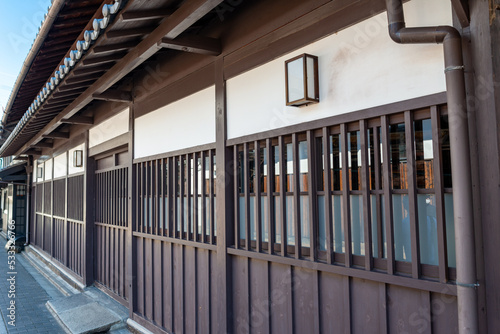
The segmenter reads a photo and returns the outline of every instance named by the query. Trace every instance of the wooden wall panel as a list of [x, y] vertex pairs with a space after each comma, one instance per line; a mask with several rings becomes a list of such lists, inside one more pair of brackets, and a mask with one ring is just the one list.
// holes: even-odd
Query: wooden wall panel
[[184, 311], [185, 313], [184, 304], [184, 255], [184, 245], [173, 245], [173, 269], [174, 293], [173, 291], [174, 299], [174, 326], [173, 331], [176, 333], [184, 333]]
[[432, 329], [432, 333], [458, 333], [458, 312], [457, 299], [455, 296], [451, 296], [438, 293], [431, 293]]
[[154, 310], [153, 317], [153, 321], [158, 324], [163, 326], [163, 307], [164, 303], [163, 298], [163, 279], [169, 281], [169, 277], [165, 276], [163, 277], [164, 266], [163, 257], [163, 243], [159, 240], [153, 240], [153, 255], [154, 259], [153, 272], [153, 304]]
[[380, 325], [379, 309], [382, 305], [380, 300], [378, 283], [370, 281], [352, 278], [350, 281], [351, 303], [351, 319], [352, 333], [358, 334], [380, 333]]
[[250, 294], [251, 298], [250, 305], [250, 322], [251, 332], [256, 333], [269, 333], [270, 322], [269, 287], [268, 261], [252, 260], [250, 262]]
[[163, 250], [163, 264], [164, 268], [163, 275], [163, 308], [163, 327], [170, 331], [174, 330], [173, 329], [173, 318], [174, 314], [173, 305], [173, 272], [172, 249], [173, 245], [170, 243], [164, 243]]
[[430, 292], [391, 285], [387, 289], [387, 307], [389, 331], [392, 333], [399, 333], [403, 332], [407, 333], [430, 334], [432, 329], [430, 320], [431, 318]]
[[293, 294], [294, 328], [298, 333], [309, 332], [319, 332], [319, 321], [316, 320], [319, 315], [319, 311], [317, 306], [318, 292], [314, 287], [317, 283], [317, 279], [314, 272], [309, 270], [293, 267], [293, 279], [292, 290]]
[[292, 307], [292, 287], [291, 270], [290, 266], [274, 263], [270, 263], [270, 281], [271, 309], [271, 333], [277, 333], [281, 332], [288, 333], [292, 333], [293, 322]]
[[[210, 273], [210, 290], [216, 292], [217, 290], [217, 274], [216, 267], [217, 253], [210, 250], [210, 263], [209, 267]], [[210, 310], [211, 325], [210, 328], [212, 333], [217, 333], [218, 328], [217, 317], [217, 313], [213, 310], [217, 310], [217, 298], [211, 294], [210, 303], [211, 312]], [[232, 309], [227, 312], [232, 315], [233, 309]]]
[[320, 295], [319, 297], [321, 314], [320, 315], [320, 330], [324, 333], [345, 333], [346, 331], [344, 312], [350, 312], [350, 310], [345, 306], [343, 296], [343, 278], [337, 275], [325, 273], [320, 273], [319, 278], [319, 287]]
[[136, 305], [138, 313], [144, 315], [145, 310], [144, 299], [144, 242], [144, 238], [136, 238], [137, 250], [137, 257], [136, 261], [137, 265], [137, 278], [136, 282], [137, 286], [136, 288], [137, 296], [137, 305]]
[[196, 279], [197, 263], [196, 248], [186, 246], [184, 250], [184, 262], [185, 260], [184, 269], [185, 270], [184, 277], [185, 299], [185, 333], [195, 333], [197, 320], [196, 313], [196, 302], [197, 284]]
[[[210, 251], [201, 249], [197, 249], [197, 264], [196, 268], [197, 290], [197, 310], [196, 314], [197, 320], [197, 333], [210, 333], [210, 302], [211, 296], [210, 285], [211, 279], [210, 274]], [[215, 277], [212, 281], [215, 281]]]
[[232, 264], [233, 304], [234, 333], [250, 333], [249, 322], [249, 284], [248, 259], [243, 257], [232, 257]]
[[145, 299], [145, 315], [148, 320], [153, 320], [153, 301], [154, 297], [153, 292], [153, 263], [155, 259], [153, 255], [152, 248], [152, 244], [153, 240], [151, 239], [143, 238], [144, 246], [144, 263], [143, 261], [144, 269], [144, 279]]

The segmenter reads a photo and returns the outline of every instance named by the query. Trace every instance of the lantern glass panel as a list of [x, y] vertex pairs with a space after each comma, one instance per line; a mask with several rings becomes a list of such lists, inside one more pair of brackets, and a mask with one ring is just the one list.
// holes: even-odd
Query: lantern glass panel
[[304, 66], [303, 64], [304, 58], [300, 58], [288, 63], [287, 62], [288, 82], [288, 102], [299, 100], [303, 99], [305, 97], [304, 86]]
[[316, 82], [315, 75], [315, 62], [314, 58], [310, 57], [307, 57], [307, 97], [311, 99], [316, 99], [317, 94], [316, 89], [315, 80]]

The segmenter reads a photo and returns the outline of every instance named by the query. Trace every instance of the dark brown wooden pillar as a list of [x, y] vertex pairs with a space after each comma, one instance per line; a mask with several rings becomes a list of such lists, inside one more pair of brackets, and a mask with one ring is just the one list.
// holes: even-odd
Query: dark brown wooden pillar
[[217, 218], [217, 240], [216, 285], [217, 287], [216, 296], [218, 333], [227, 333], [232, 332], [232, 303], [231, 299], [232, 290], [231, 265], [229, 256], [227, 253], [227, 247], [232, 245], [234, 233], [233, 232], [233, 195], [232, 191], [233, 187], [233, 160], [232, 151], [226, 147], [227, 129], [226, 88], [224, 76], [224, 59], [221, 57], [216, 60], [215, 73], [216, 99], [216, 163], [217, 169], [216, 192], [217, 200], [216, 204]]
[[134, 167], [133, 163], [134, 155], [134, 108], [132, 105], [129, 109], [129, 139], [128, 150], [129, 154], [128, 171], [128, 227], [126, 239], [126, 248], [125, 253], [126, 261], [125, 265], [126, 275], [125, 279], [126, 283], [127, 294], [129, 303], [129, 316], [132, 320], [136, 304], [136, 291], [137, 287], [136, 283], [137, 277], [136, 252], [136, 245], [134, 242], [133, 238], [135, 211], [135, 205], [136, 187]]
[[83, 260], [84, 262], [84, 284], [87, 286], [92, 285], [94, 281], [94, 233], [95, 209], [95, 159], [89, 156], [89, 133], [87, 130], [85, 140], [85, 148], [86, 152], [85, 157], [84, 188], [85, 189], [83, 206], [84, 204], [85, 223], [84, 232], [85, 252]]

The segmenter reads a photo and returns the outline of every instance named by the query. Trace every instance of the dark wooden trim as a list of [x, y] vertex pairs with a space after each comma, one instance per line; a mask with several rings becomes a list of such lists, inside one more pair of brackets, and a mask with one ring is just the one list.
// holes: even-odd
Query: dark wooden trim
[[46, 134], [42, 136], [43, 138], [58, 139], [68, 139], [70, 136], [69, 132], [63, 132], [53, 131], [52, 133]]
[[120, 90], [109, 89], [102, 93], [96, 93], [92, 94], [92, 98], [99, 100], [109, 101], [124, 102], [132, 102], [133, 98], [131, 92], [122, 90]]
[[194, 248], [203, 249], [213, 251], [217, 251], [217, 246], [215, 245], [205, 243], [197, 242], [185, 239], [178, 238], [159, 235], [152, 234], [143, 232], [133, 232], [133, 238], [142, 238], [167, 242], [172, 244], [186, 246]]
[[459, 21], [462, 28], [465, 28], [470, 26], [470, 16], [469, 5], [467, 0], [451, 0], [452, 6], [455, 13]]
[[352, 258], [351, 235], [351, 225], [350, 202], [350, 196], [349, 191], [350, 185], [349, 172], [348, 153], [349, 155], [347, 141], [349, 133], [348, 133], [346, 124], [344, 123], [340, 125], [341, 131], [340, 137], [341, 139], [342, 165], [342, 193], [343, 201], [342, 206], [344, 214], [343, 215], [342, 225], [344, 228], [345, 261], [345, 267], [352, 267]]
[[363, 206], [363, 216], [365, 252], [364, 259], [364, 265], [366, 270], [370, 270], [373, 268], [372, 251], [372, 236], [371, 234], [372, 228], [371, 209], [369, 175], [368, 162], [369, 146], [368, 139], [367, 122], [364, 120], [360, 120], [361, 160], [362, 170], [361, 175]]
[[94, 54], [106, 53], [107, 52], [125, 51], [137, 46], [138, 42], [139, 41], [128, 41], [130, 42], [125, 42], [113, 44], [98, 46], [92, 47], [94, 48], [90, 51]]
[[160, 159], [170, 158], [183, 155], [195, 153], [202, 151], [207, 151], [212, 150], [216, 148], [216, 143], [206, 144], [197, 146], [169, 152], [145, 157], [137, 158], [133, 160], [134, 164]]
[[231, 255], [272, 262], [273, 263], [279, 263], [291, 266], [330, 273], [348, 277], [364, 279], [376, 282], [401, 286], [415, 289], [419, 289], [449, 295], [456, 296], [458, 287], [454, 284], [445, 284], [435, 281], [419, 279], [397, 275], [391, 275], [374, 271], [368, 271], [360, 269], [346, 267], [342, 265], [329, 265], [324, 263], [312, 262], [308, 260], [299, 260], [289, 257], [285, 257], [236, 249], [232, 248], [228, 248], [227, 253]]
[[434, 171], [433, 172], [436, 203], [437, 237], [438, 245], [439, 267], [439, 276], [440, 282], [445, 283], [448, 281], [448, 261], [447, 254], [448, 256], [446, 234], [446, 225], [445, 216], [443, 184], [442, 155], [440, 136], [440, 115], [437, 107], [433, 106], [431, 109], [432, 137], [433, 147], [433, 167]]
[[381, 125], [382, 144], [383, 150], [383, 156], [382, 160], [384, 160], [382, 172], [384, 176], [383, 180], [384, 200], [384, 205], [387, 251], [387, 272], [389, 275], [393, 275], [395, 271], [394, 246], [393, 235], [393, 220], [392, 222], [393, 213], [391, 185], [391, 175], [389, 161], [391, 161], [390, 151], [389, 122], [388, 116], [382, 116]]
[[421, 276], [420, 267], [420, 258], [419, 235], [419, 225], [417, 195], [416, 186], [417, 188], [416, 175], [416, 168], [414, 152], [415, 152], [414, 135], [414, 126], [413, 117], [411, 111], [405, 111], [404, 116], [405, 133], [406, 149], [408, 184], [409, 208], [411, 243], [411, 249], [412, 277], [417, 279]]
[[[90, 286], [95, 281], [94, 264], [94, 232], [95, 210], [95, 160], [87, 154], [86, 159], [84, 179], [85, 191], [84, 201], [85, 225], [85, 233], [84, 237], [85, 243], [85, 253], [84, 260], [85, 264], [84, 277], [84, 282], [86, 286]], [[89, 138], [88, 132], [86, 132], [85, 147], [88, 148]]]
[[[230, 259], [227, 253], [227, 247], [232, 244], [233, 228], [234, 223], [231, 223], [233, 214], [233, 209], [231, 202], [233, 188], [234, 176], [225, 172], [227, 171], [231, 172], [231, 167], [234, 163], [234, 158], [230, 148], [226, 146], [227, 128], [226, 83], [223, 76], [224, 58], [219, 58], [216, 62], [215, 70], [216, 84], [216, 146], [217, 174], [216, 190], [217, 198], [217, 254], [215, 268], [216, 266], [216, 285], [217, 289], [215, 297], [217, 301], [216, 315], [217, 323], [217, 332], [222, 333], [231, 332], [232, 326], [232, 273], [232, 268]], [[209, 164], [213, 165], [212, 160]]]
[[167, 8], [162, 9], [149, 10], [131, 11], [127, 11], [121, 14], [120, 14], [119, 18], [124, 22], [144, 21], [145, 20], [161, 19], [167, 16], [173, 15], [174, 10]]
[[94, 124], [94, 120], [93, 117], [85, 116], [76, 116], [76, 115], [68, 119], [64, 119], [61, 121], [62, 123], [71, 124], [77, 124], [92, 125]]
[[128, 150], [130, 158], [127, 165], [128, 171], [127, 179], [128, 181], [128, 210], [127, 214], [128, 226], [128, 230], [126, 236], [126, 248], [125, 252], [126, 262], [125, 270], [126, 274], [126, 292], [128, 299], [129, 317], [134, 317], [134, 312], [137, 305], [137, 260], [135, 255], [137, 254], [137, 245], [133, 237], [134, 227], [138, 221], [136, 214], [137, 207], [136, 207], [138, 191], [137, 193], [136, 172], [137, 166], [133, 164], [132, 158], [134, 153], [134, 119], [135, 107], [131, 106], [129, 114], [129, 131], [126, 135], [128, 140]]
[[194, 35], [184, 36], [175, 39], [163, 38], [158, 42], [158, 45], [165, 48], [181, 51], [213, 56], [218, 56], [221, 52], [221, 43], [219, 39], [212, 38]]
[[90, 148], [89, 147], [88, 153], [90, 157], [93, 157], [98, 155], [105, 154], [113, 150], [123, 147], [128, 146], [129, 142], [130, 133], [124, 133], [103, 143], [97, 145]]
[[446, 103], [446, 92], [426, 96], [374, 107], [321, 119], [261, 132], [255, 134], [232, 138], [227, 140], [227, 145], [235, 145], [256, 140], [263, 140], [269, 137], [276, 137], [286, 135], [297, 132], [303, 132], [310, 129], [321, 128], [325, 126], [331, 126], [346, 123], [359, 121], [361, 119], [367, 119], [380, 117], [386, 115], [396, 114], [408, 110], [413, 110], [427, 107], [431, 105], [438, 105]]

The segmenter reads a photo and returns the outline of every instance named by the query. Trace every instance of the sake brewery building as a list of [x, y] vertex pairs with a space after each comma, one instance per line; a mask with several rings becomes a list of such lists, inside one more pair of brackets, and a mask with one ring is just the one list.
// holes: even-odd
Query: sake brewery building
[[31, 249], [58, 266], [80, 285], [94, 284], [130, 309], [130, 319], [156, 333], [497, 333], [500, 329], [500, 221], [500, 111], [499, 0], [383, 0], [87, 0], [54, 0], [18, 78], [3, 117], [0, 156], [26, 159], [29, 205], [27, 232]]

